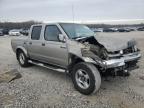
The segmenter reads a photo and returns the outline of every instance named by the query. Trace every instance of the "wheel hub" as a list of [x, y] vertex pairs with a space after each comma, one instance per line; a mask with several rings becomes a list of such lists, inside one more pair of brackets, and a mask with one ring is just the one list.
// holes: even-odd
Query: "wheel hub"
[[19, 57], [20, 63], [23, 64], [24, 64], [25, 59], [23, 53], [21, 53]]
[[76, 76], [75, 74], [76, 81], [79, 87], [84, 88], [82, 89], [87, 89], [90, 85], [90, 80], [89, 76], [85, 70], [80, 69], [76, 71]]

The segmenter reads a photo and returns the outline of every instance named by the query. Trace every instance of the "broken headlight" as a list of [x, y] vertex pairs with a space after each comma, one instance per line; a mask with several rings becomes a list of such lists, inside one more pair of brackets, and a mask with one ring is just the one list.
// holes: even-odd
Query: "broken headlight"
[[122, 55], [123, 54], [123, 50], [120, 50], [120, 54]]

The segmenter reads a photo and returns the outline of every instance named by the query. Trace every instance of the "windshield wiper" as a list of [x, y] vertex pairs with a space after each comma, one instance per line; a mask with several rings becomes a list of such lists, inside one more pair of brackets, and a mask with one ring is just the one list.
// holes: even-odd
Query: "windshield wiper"
[[72, 39], [82, 38], [86, 36], [76, 36], [78, 37], [73, 37]]
[[77, 36], [79, 37], [74, 37], [71, 39], [79, 39], [77, 38], [82, 39], [88, 38], [93, 36]]

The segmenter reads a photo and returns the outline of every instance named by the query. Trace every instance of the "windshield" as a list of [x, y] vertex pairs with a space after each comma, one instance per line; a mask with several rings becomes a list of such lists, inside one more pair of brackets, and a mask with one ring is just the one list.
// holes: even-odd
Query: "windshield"
[[66, 23], [62, 23], [64, 24], [60, 24], [66, 33], [69, 37], [69, 38], [74, 39], [82, 37], [89, 37], [94, 35], [94, 32], [90, 30], [87, 26], [79, 24], [74, 24]]

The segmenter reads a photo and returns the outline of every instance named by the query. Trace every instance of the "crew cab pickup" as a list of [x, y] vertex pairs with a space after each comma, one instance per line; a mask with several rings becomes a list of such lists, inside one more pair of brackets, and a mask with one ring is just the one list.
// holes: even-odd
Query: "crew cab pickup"
[[101, 82], [101, 76], [105, 75], [127, 75], [129, 72], [129, 68], [137, 66], [138, 61], [141, 56], [140, 51], [135, 44], [137, 44], [135, 40], [123, 41], [112, 39], [108, 37], [106, 38], [99, 37], [85, 25], [70, 23], [53, 23], [49, 24], [44, 24], [32, 25], [30, 29], [28, 37], [17, 37], [16, 39], [12, 39], [11, 43], [13, 51], [16, 53], [16, 57], [20, 65], [24, 67], [30, 66], [30, 64], [33, 64], [45, 67], [56, 71], [68, 73], [71, 77], [75, 88], [83, 94], [87, 95], [96, 92], [100, 88]]

